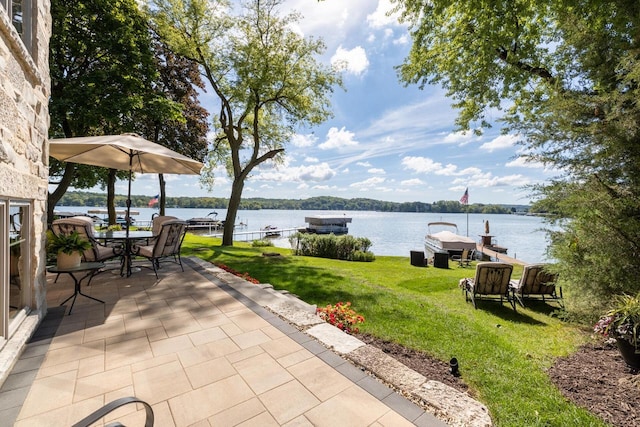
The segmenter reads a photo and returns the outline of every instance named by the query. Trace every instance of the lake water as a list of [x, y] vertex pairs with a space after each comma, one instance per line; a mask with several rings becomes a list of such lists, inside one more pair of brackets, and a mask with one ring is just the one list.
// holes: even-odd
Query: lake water
[[[488, 219], [490, 226], [490, 234], [494, 236], [493, 243], [508, 248], [507, 255], [530, 263], [548, 261], [545, 254], [548, 243], [543, 228], [548, 228], [542, 218], [533, 216], [509, 215], [402, 213], [361, 211], [267, 210], [240, 210], [235, 224], [247, 224], [241, 231], [256, 231], [268, 225], [280, 228], [290, 228], [305, 227], [304, 216], [325, 214], [335, 216], [345, 215], [352, 218], [349, 228], [349, 234], [358, 237], [366, 237], [372, 241], [372, 252], [377, 255], [409, 256], [410, 250], [424, 250], [424, 240], [428, 222], [443, 221], [457, 224], [459, 234], [466, 235], [478, 241], [480, 235], [484, 234], [484, 221]], [[183, 219], [207, 216], [213, 209], [166, 208], [166, 214]], [[150, 208], [131, 208], [140, 214], [133, 217], [138, 221], [150, 221], [152, 216], [158, 210]], [[92, 207], [57, 207], [55, 211], [87, 212]], [[282, 247], [290, 247], [287, 238], [274, 239], [274, 245]], [[226, 209], [216, 209], [218, 219], [225, 220]]]

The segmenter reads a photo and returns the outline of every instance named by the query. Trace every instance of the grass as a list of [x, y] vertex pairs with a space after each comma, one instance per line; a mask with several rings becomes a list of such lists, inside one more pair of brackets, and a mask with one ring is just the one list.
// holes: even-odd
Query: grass
[[[545, 372], [558, 357], [570, 354], [591, 337], [584, 328], [565, 323], [552, 315], [556, 306], [540, 303], [532, 303], [514, 313], [509, 304], [480, 300], [476, 311], [457, 286], [461, 277], [473, 277], [474, 267], [458, 267], [451, 263], [449, 269], [411, 267], [408, 257], [379, 256], [374, 262], [362, 263], [307, 257], [292, 256], [290, 250], [281, 248], [252, 248], [248, 244], [236, 243], [234, 247], [220, 247], [220, 240], [188, 234], [183, 247], [184, 255], [193, 255], [214, 263], [221, 263], [279, 289], [285, 289], [307, 302], [320, 306], [350, 301], [354, 309], [367, 320], [360, 327], [361, 331], [422, 351], [446, 362], [454, 356], [458, 359], [462, 376], [477, 398], [486, 405], [496, 426], [605, 426], [599, 418], [565, 400]], [[264, 250], [281, 253], [284, 257], [263, 257]], [[515, 265], [513, 279], [520, 277], [523, 267]]]

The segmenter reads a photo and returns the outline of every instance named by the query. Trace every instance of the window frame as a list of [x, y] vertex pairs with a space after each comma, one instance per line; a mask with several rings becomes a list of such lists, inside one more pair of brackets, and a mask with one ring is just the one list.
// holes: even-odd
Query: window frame
[[14, 23], [13, 4], [15, 0], [0, 0], [0, 4], [5, 9], [4, 13], [8, 16], [10, 22], [13, 28], [19, 36], [22, 41], [29, 52], [32, 53], [33, 16], [33, 7], [37, 0], [20, 0], [21, 5], [22, 27], [22, 31], [18, 30]]

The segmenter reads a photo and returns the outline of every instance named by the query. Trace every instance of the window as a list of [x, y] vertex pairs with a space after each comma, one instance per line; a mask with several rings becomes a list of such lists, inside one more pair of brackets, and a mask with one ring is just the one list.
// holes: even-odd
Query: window
[[31, 243], [30, 239], [31, 233], [31, 207], [28, 201], [0, 200], [0, 235], [2, 239], [0, 247], [0, 255], [2, 259], [0, 263], [1, 282], [0, 297], [0, 339], [7, 339], [11, 334], [12, 322], [28, 311], [29, 291], [31, 287], [30, 275], [31, 271]]
[[31, 12], [32, 3], [36, 0], [0, 0], [0, 4], [3, 6], [11, 21], [11, 22], [23, 41], [26, 47], [31, 51], [31, 22], [32, 10]]

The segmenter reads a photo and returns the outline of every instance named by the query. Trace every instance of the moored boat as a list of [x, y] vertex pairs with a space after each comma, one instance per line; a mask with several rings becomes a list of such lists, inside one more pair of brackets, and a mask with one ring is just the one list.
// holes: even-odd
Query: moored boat
[[[186, 220], [188, 230], [207, 229], [215, 230], [223, 228], [225, 222], [216, 219], [217, 215], [217, 212], [211, 212], [205, 217], [199, 217], [191, 218]], [[213, 215], [213, 218], [209, 217], [209, 215]]]
[[[432, 222], [428, 224], [428, 230], [424, 241], [427, 258], [431, 258], [436, 253], [442, 253], [447, 252], [449, 256], [456, 255], [461, 255], [463, 250], [476, 250], [476, 242], [472, 239], [468, 237], [459, 235], [457, 225], [453, 223], [445, 222]], [[436, 232], [436, 229], [441, 230]]]
[[316, 216], [311, 216], [305, 217], [305, 221], [308, 225], [305, 230], [310, 233], [321, 234], [330, 234], [332, 233], [336, 235], [344, 234], [348, 234], [348, 228], [347, 223], [351, 223], [352, 218], [344, 216], [314, 215]]
[[262, 231], [265, 232], [265, 237], [278, 237], [282, 234], [281, 233], [277, 226], [268, 225], [264, 227], [263, 226]]

